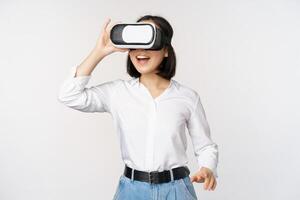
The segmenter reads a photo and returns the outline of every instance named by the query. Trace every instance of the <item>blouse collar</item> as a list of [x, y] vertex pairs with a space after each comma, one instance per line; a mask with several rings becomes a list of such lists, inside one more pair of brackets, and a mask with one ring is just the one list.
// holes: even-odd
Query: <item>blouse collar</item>
[[[135, 86], [139, 86], [139, 77], [134, 77], [129, 80], [130, 85]], [[175, 80], [172, 78], [170, 79], [171, 83], [170, 81], [170, 87], [175, 86], [178, 90], [179, 84], [176, 80]]]

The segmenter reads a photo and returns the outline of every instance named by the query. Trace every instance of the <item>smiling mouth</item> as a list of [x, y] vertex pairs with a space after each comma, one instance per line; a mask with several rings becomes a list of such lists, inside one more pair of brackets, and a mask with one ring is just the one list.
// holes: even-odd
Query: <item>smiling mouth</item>
[[147, 62], [151, 59], [150, 58], [149, 56], [140, 55], [136, 56], [136, 58], [138, 63], [143, 65], [147, 63], [149, 63]]

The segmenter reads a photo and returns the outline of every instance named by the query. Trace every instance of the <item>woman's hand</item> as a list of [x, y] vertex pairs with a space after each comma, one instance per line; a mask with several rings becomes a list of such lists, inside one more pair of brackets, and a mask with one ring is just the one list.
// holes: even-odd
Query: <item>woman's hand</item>
[[117, 51], [121, 52], [125, 52], [129, 50], [129, 49], [120, 48], [116, 48], [113, 44], [110, 38], [110, 34], [111, 28], [117, 23], [111, 23], [110, 24], [111, 20], [110, 18], [107, 18], [102, 26], [101, 33], [98, 39], [93, 51], [100, 55], [105, 56], [106, 56], [114, 52], [118, 52]]
[[204, 182], [204, 189], [207, 190], [214, 190], [216, 186], [217, 183], [212, 171], [208, 168], [204, 167], [201, 167], [200, 171], [199, 171], [190, 178], [191, 182], [195, 182], [202, 183]]

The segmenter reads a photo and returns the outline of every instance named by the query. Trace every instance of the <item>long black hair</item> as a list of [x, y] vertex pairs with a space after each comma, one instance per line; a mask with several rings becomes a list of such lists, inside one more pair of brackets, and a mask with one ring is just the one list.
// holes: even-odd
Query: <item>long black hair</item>
[[[164, 78], [169, 80], [175, 75], [176, 69], [176, 55], [171, 43], [171, 42], [173, 35], [173, 29], [169, 22], [164, 18], [161, 16], [146, 15], [141, 17], [136, 21], [139, 22], [145, 20], [152, 20], [155, 24], [163, 33], [166, 37], [166, 42], [164, 47], [166, 47], [168, 52], [168, 57], [165, 57], [158, 67], [158, 71], [156, 74]], [[136, 69], [131, 61], [130, 57], [128, 54], [127, 61], [127, 73], [132, 77], [140, 77], [141, 75]]]

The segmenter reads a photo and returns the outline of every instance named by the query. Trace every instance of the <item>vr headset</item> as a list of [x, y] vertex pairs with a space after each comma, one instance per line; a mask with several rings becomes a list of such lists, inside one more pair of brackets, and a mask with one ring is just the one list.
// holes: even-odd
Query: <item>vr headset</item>
[[110, 34], [110, 38], [114, 46], [118, 48], [139, 49], [158, 50], [162, 49], [168, 41], [163, 32], [152, 23], [143, 23], [139, 22], [137, 23], [119, 23], [114, 25], [111, 30]]

